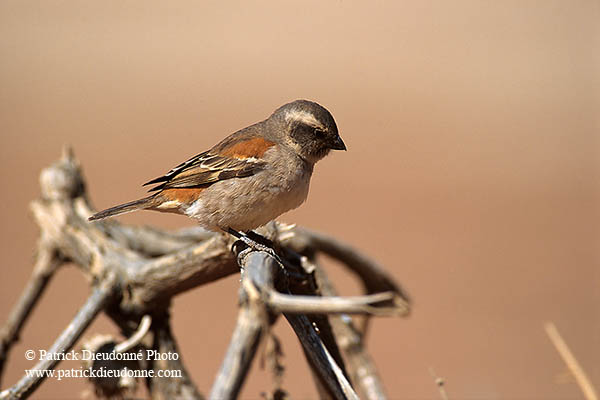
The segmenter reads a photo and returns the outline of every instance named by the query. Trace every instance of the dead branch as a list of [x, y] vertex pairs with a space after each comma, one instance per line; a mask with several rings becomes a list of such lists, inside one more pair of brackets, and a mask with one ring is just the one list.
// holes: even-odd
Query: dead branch
[[[72, 321], [48, 350], [46, 354], [61, 354], [71, 349], [80, 336], [93, 320], [96, 316], [105, 306], [109, 302], [116, 287], [116, 280], [114, 275], [109, 275], [105, 279], [99, 286], [95, 288], [88, 299], [78, 312]], [[15, 385], [8, 390], [4, 391], [0, 394], [0, 399], [26, 397], [33, 392], [46, 377], [45, 375], [35, 375], [25, 376]], [[51, 370], [57, 365], [59, 361], [51, 357], [40, 360], [33, 368], [35, 370]]]
[[149, 257], [156, 257], [175, 252], [189, 246], [191, 246], [214, 236], [214, 233], [205, 230], [200, 227], [187, 228], [174, 232], [168, 232], [149, 226], [128, 226], [120, 224], [116, 221], [108, 220], [103, 225], [99, 225], [99, 229], [105, 232], [106, 235], [126, 247], [145, 255]]
[[260, 394], [266, 399], [270, 399], [274, 400], [287, 398], [288, 394], [283, 389], [283, 383], [285, 371], [285, 366], [283, 362], [284, 355], [281, 343], [279, 339], [271, 329], [267, 338], [265, 350], [261, 359], [261, 369], [267, 368], [271, 373], [271, 375], [273, 386], [271, 393], [264, 392]]
[[342, 264], [356, 274], [360, 279], [364, 287], [366, 293], [374, 293], [391, 291], [397, 293], [407, 304], [410, 303], [410, 298], [406, 293], [384, 269], [376, 262], [365, 255], [360, 253], [350, 246], [330, 237], [304, 228], [295, 227], [292, 229], [283, 231], [279, 238], [282, 243], [299, 253], [304, 254], [310, 254], [316, 252], [321, 252], [330, 256], [342, 262]]
[[[387, 398], [384, 387], [373, 360], [365, 348], [362, 335], [356, 328], [352, 320], [348, 315], [342, 314], [337, 314], [329, 317], [335, 335], [347, 364], [347, 368], [351, 381], [358, 389], [364, 398], [372, 400], [379, 400]], [[323, 294], [329, 296], [336, 296], [336, 291], [323, 268], [315, 266], [315, 278]]]
[[[0, 368], [25, 321], [57, 266], [66, 261], [73, 262], [95, 287], [93, 293], [72, 322], [48, 351], [59, 353], [70, 349], [98, 312], [103, 310], [120, 328], [126, 340], [122, 345], [111, 344], [96, 351], [127, 352], [135, 348], [177, 353], [176, 343], [171, 331], [169, 313], [172, 298], [178, 294], [237, 272], [242, 268], [242, 274], [238, 323], [222, 366], [211, 391], [211, 398], [236, 398], [243, 383], [262, 337], [280, 313], [285, 315], [298, 337], [319, 385], [330, 398], [357, 398], [347, 376], [338, 343], [349, 335], [339, 328], [331, 329], [329, 317], [337, 326], [345, 314], [398, 316], [408, 314], [408, 301], [399, 286], [375, 263], [349, 247], [325, 236], [280, 224], [273, 223], [259, 231], [273, 242], [282, 264], [266, 253], [245, 248], [237, 242], [235, 254], [230, 250], [235, 238], [194, 228], [173, 233], [147, 227], [126, 227], [115, 221], [88, 222], [86, 218], [94, 213], [85, 193], [85, 186], [79, 165], [70, 151], [65, 151], [61, 160], [41, 172], [42, 196], [31, 204], [32, 214], [41, 231], [37, 263], [31, 280], [1, 332]], [[345, 263], [363, 279], [367, 296], [338, 297], [333, 289], [323, 289], [313, 275], [319, 268], [314, 257], [317, 251], [327, 252]], [[179, 379], [149, 378], [145, 382], [153, 398], [202, 398], [179, 356], [178, 360], [142, 361], [138, 367], [150, 371], [176, 369], [183, 373]], [[358, 335], [360, 357], [352, 357], [343, 341], [344, 354], [351, 360], [350, 377], [364, 390], [367, 377], [379, 380]], [[11, 388], [2, 392], [2, 398], [28, 397], [44, 379], [25, 376]], [[32, 369], [47, 370], [55, 368], [59, 361], [43, 360]], [[369, 372], [361, 378], [356, 374], [360, 368]]]
[[302, 345], [306, 357], [309, 361], [312, 368], [331, 396], [336, 399], [358, 399], [358, 397], [344, 374], [321, 340], [310, 321], [305, 315], [285, 314], [288, 321], [294, 330]]
[[[155, 372], [154, 377], [149, 380], [148, 387], [153, 399], [160, 400], [180, 399], [185, 400], [201, 400], [204, 398], [193, 382], [189, 373], [188, 373], [171, 330], [170, 319], [168, 313], [164, 313], [158, 318], [153, 320], [152, 330], [154, 337], [152, 350], [162, 354], [168, 353], [175, 354], [179, 354], [179, 358], [175, 360], [163, 360], [153, 361], [149, 367]], [[171, 379], [159, 377], [157, 371], [164, 370], [181, 371], [181, 377]]]
[[127, 339], [115, 346], [114, 351], [118, 353], [126, 352], [132, 349], [139, 344], [144, 337], [148, 332], [150, 328], [152, 321], [152, 317], [149, 315], [144, 315], [141, 320], [139, 326], [135, 332]]
[[282, 294], [274, 291], [268, 294], [267, 304], [273, 309], [278, 312], [308, 314], [334, 314], [338, 313], [370, 315], [379, 316], [391, 316], [403, 314], [404, 310], [394, 305], [385, 306], [385, 303], [391, 303], [396, 298], [396, 294], [392, 292], [377, 293], [372, 295], [339, 297], [335, 296], [325, 298], [321, 298], [312, 296], [290, 295]]
[[597, 400], [598, 397], [595, 389], [584, 370], [581, 366], [560, 334], [554, 323], [549, 322], [544, 325], [547, 334], [552, 343], [572, 374], [575, 378], [586, 400]]
[[0, 332], [0, 382], [1, 380], [4, 364], [8, 357], [8, 353], [13, 343], [17, 341], [21, 330], [33, 309], [43, 293], [50, 279], [62, 262], [58, 257], [51, 244], [47, 240], [41, 239], [38, 244], [37, 258], [32, 275], [27, 284], [21, 296], [12, 310], [5, 324]]
[[266, 330], [274, 320], [274, 316], [269, 314], [261, 297], [261, 292], [267, 288], [273, 287], [279, 266], [273, 262], [268, 262], [266, 253], [258, 252], [252, 252], [240, 257], [240, 264], [242, 268], [242, 277], [240, 293], [240, 304], [241, 308], [232, 338], [224, 360], [213, 385], [209, 398], [217, 400], [222, 399], [236, 398], [247, 374], [260, 342]]
[[[283, 229], [278, 238], [282, 243], [295, 251], [311, 258], [315, 258], [315, 253], [323, 253], [339, 261], [358, 277], [367, 293], [393, 292], [397, 294], [396, 305], [404, 308], [404, 316], [408, 316], [410, 309], [410, 297], [378, 263], [365, 255], [360, 253], [350, 246], [331, 237], [303, 228], [295, 227], [291, 229]], [[365, 315], [359, 330], [361, 335], [365, 336], [368, 328], [369, 316]]]
[[[228, 353], [216, 381], [215, 386], [222, 381], [231, 382], [231, 391], [220, 390], [226, 385], [213, 387], [210, 399], [232, 398], [236, 396], [250, 362], [255, 354], [265, 326], [269, 326], [274, 317], [268, 313], [269, 301], [275, 291], [276, 285], [288, 291], [287, 281], [283, 268], [275, 259], [265, 252], [246, 250], [239, 253], [240, 263], [242, 270], [242, 291], [241, 296], [247, 305], [239, 315], [252, 317], [253, 321], [244, 318], [241, 324], [239, 319]], [[289, 314], [283, 313], [299, 338], [313, 371], [332, 397], [338, 399], [351, 399], [358, 398], [342, 371], [319, 337], [311, 321], [304, 315]], [[234, 337], [244, 326], [248, 328], [241, 339]], [[232, 369], [239, 373], [231, 374]], [[240, 342], [247, 345], [240, 347]], [[252, 310], [253, 308], [255, 313], [246, 312]]]

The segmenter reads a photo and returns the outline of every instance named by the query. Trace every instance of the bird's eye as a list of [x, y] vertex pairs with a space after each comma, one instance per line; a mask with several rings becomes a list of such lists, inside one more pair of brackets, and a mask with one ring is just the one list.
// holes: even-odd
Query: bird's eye
[[314, 132], [315, 136], [321, 138], [325, 136], [325, 131], [319, 128], [314, 128]]

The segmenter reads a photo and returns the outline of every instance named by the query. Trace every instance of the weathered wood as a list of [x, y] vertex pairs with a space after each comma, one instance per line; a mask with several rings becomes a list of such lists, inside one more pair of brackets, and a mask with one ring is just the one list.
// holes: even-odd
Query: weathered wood
[[[98, 314], [113, 297], [113, 294], [116, 288], [116, 280], [114, 275], [109, 275], [95, 288], [90, 296], [64, 331], [59, 336], [51, 347], [47, 350], [47, 354], [63, 354], [70, 350], [85, 330]], [[0, 393], [0, 399], [26, 398], [42, 383], [46, 376], [34, 374], [29, 376], [25, 375], [19, 382], [11, 388]], [[42, 359], [31, 369], [40, 371], [51, 370], [58, 364], [59, 360], [51, 357]]]
[[225, 357], [213, 385], [209, 398], [215, 400], [236, 398], [248, 373], [260, 342], [274, 318], [269, 312], [261, 296], [265, 291], [273, 289], [279, 267], [270, 256], [263, 252], [250, 252], [240, 257], [240, 265], [242, 269], [242, 275], [240, 293], [240, 309], [236, 325]]
[[[339, 326], [340, 316], [350, 312], [362, 315], [404, 315], [408, 313], [408, 300], [394, 280], [371, 260], [344, 244], [322, 235], [277, 223], [271, 223], [259, 232], [269, 237], [280, 256], [274, 258], [265, 252], [237, 246], [231, 251], [235, 238], [194, 228], [172, 233], [153, 228], [123, 226], [117, 221], [88, 222], [87, 218], [93, 214], [79, 165], [70, 151], [66, 151], [60, 160], [42, 171], [40, 181], [43, 195], [31, 204], [32, 214], [41, 231], [37, 262], [31, 279], [0, 333], [0, 376], [4, 360], [53, 273], [60, 264], [67, 261], [75, 264], [94, 286], [89, 299], [48, 351], [61, 352], [69, 350], [99, 312], [104, 311], [121, 329], [124, 336], [130, 338], [122, 352], [135, 345], [163, 351], [178, 351], [168, 317], [172, 298], [181, 293], [238, 272], [241, 267], [240, 311], [236, 328], [220, 371], [212, 387], [210, 398], [235, 398], [242, 387], [261, 339], [278, 316], [284, 313], [297, 335], [313, 372], [324, 394], [337, 399], [357, 398], [347, 378], [338, 346], [339, 341], [351, 337], [347, 326], [345, 333]], [[334, 291], [316, 287], [312, 271], [303, 267], [310, 265], [318, 272], [315, 256], [317, 252], [325, 252], [341, 260], [363, 280], [368, 296], [338, 297]], [[181, 369], [183, 378], [169, 380], [150, 378], [145, 381], [152, 398], [203, 398], [192, 382], [181, 357], [177, 360], [141, 363], [140, 369]], [[364, 384], [370, 378], [380, 381], [361, 342], [356, 357], [342, 341], [341, 351], [350, 361], [350, 374], [363, 390], [370, 390]], [[24, 377], [9, 389], [2, 392], [0, 398], [28, 397], [40, 385], [43, 377]], [[49, 370], [55, 368], [59, 360], [43, 360], [32, 369]], [[368, 376], [357, 376], [356, 370], [367, 367]], [[147, 324], [138, 327], [144, 315]], [[148, 332], [147, 322], [151, 317], [152, 323]], [[327, 315], [334, 321], [332, 330]], [[384, 393], [378, 389], [372, 389], [373, 393]]]

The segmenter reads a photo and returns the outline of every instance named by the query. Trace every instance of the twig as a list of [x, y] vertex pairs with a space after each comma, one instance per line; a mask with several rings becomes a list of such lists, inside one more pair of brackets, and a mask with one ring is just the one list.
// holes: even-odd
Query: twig
[[435, 383], [438, 388], [440, 396], [442, 400], [448, 400], [448, 397], [444, 385], [445, 387], [445, 380], [437, 375], [432, 367], [430, 367], [429, 371], [434, 380]]
[[581, 366], [558, 331], [554, 323], [548, 321], [545, 325], [545, 330], [552, 343], [575, 378], [584, 396], [588, 400], [598, 400], [597, 392]]
[[[267, 338], [263, 356], [261, 359], [261, 369], [267, 368], [271, 373], [273, 384], [273, 390], [270, 398], [274, 400], [280, 398], [285, 397], [287, 394], [283, 388], [283, 381], [285, 370], [285, 366], [283, 362], [284, 355], [280, 341], [271, 329]], [[267, 394], [264, 392], [265, 398], [269, 398]]]
[[114, 351], [118, 353], [122, 353], [127, 351], [133, 348], [139, 344], [148, 331], [151, 325], [152, 321], [152, 317], [149, 315], [144, 315], [141, 320], [137, 330], [127, 339], [115, 346]]
[[[357, 330], [349, 316], [342, 314], [337, 314], [329, 317], [334, 332], [341, 351], [346, 361], [346, 366], [351, 380], [355, 387], [361, 392], [363, 397], [370, 400], [383, 400], [387, 398], [383, 384], [372, 359], [364, 345], [363, 338], [359, 331]], [[337, 293], [323, 268], [315, 266], [315, 277], [320, 290], [325, 295], [334, 297]]]
[[[357, 251], [351, 246], [340, 241], [323, 234], [297, 227], [284, 227], [279, 234], [279, 240], [292, 248], [296, 251], [303, 254], [319, 251], [324, 253], [340, 261], [359, 277], [365, 289], [366, 293], [376, 293], [390, 291], [396, 292], [406, 305], [410, 306], [410, 297], [379, 264], [365, 255]], [[365, 336], [368, 328], [369, 318], [368, 316], [364, 318], [360, 331], [362, 335]], [[406, 317], [410, 312], [410, 307], [406, 307]]]
[[315, 232], [302, 228], [297, 227], [293, 229], [292, 234], [289, 232], [283, 234], [283, 243], [289, 244], [295, 249], [300, 252], [308, 247], [326, 254], [340, 261], [358, 275], [366, 289], [367, 293], [374, 293], [392, 291], [396, 293], [408, 304], [410, 303], [410, 298], [400, 287], [388, 273], [376, 262], [365, 255], [357, 251], [349, 245], [323, 234]]
[[327, 349], [324, 345], [307, 317], [303, 315], [291, 314], [286, 313], [284, 315], [294, 330], [302, 345], [306, 357], [330, 395], [335, 399], [343, 400], [348, 399], [358, 399], [357, 395], [339, 367]]
[[268, 305], [274, 310], [279, 312], [313, 314], [333, 314], [337, 313], [356, 314], [364, 314], [380, 316], [393, 316], [402, 315], [405, 309], [404, 307], [386, 306], [376, 306], [377, 303], [390, 302], [398, 297], [392, 292], [377, 293], [372, 295], [339, 297], [322, 297], [281, 294], [273, 291], [268, 294]]
[[[313, 298], [319, 298], [323, 296], [328, 296], [321, 289], [315, 278], [316, 264], [306, 257], [295, 254], [290, 249], [285, 249], [287, 255], [298, 264], [295, 268], [301, 280], [290, 278], [290, 282], [289, 292], [294, 295], [305, 296], [309, 296]], [[339, 348], [337, 339], [330, 322], [330, 318], [337, 314], [330, 315], [319, 313], [305, 314], [310, 323], [319, 337], [322, 343], [337, 365], [346, 379], [350, 379], [346, 369], [345, 363]], [[330, 389], [328, 389], [319, 371], [314, 368], [310, 369], [320, 397], [326, 399], [332, 398]], [[288, 261], [288, 272], [290, 267]]]
[[10, 314], [0, 333], [0, 380], [1, 380], [4, 364], [8, 357], [8, 354], [12, 346], [18, 339], [20, 332], [33, 309], [39, 300], [50, 279], [62, 261], [57, 257], [55, 249], [45, 240], [40, 240], [38, 247], [37, 259], [34, 268], [33, 273], [28, 282], [19, 299], [12, 309]]
[[[114, 292], [116, 280], [115, 275], [109, 275], [95, 288], [90, 296], [67, 327], [60, 335], [48, 350], [47, 354], [61, 354], [71, 349], [84, 331], [104, 307]], [[14, 386], [0, 393], [0, 399], [27, 398], [46, 377], [45, 374], [24, 375]], [[32, 369], [41, 371], [48, 370], [52, 370], [61, 361], [56, 357], [48, 357], [38, 362]]]

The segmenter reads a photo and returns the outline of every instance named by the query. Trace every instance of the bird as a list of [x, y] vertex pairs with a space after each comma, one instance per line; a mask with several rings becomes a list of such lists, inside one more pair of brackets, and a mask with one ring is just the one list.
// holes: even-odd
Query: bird
[[139, 210], [149, 210], [186, 215], [196, 220], [199, 225], [210, 231], [249, 232], [275, 219], [284, 213], [300, 206], [307, 198], [311, 178], [315, 164], [334, 150], [347, 150], [332, 115], [327, 109], [315, 102], [307, 100], [296, 100], [279, 107], [266, 119], [231, 134], [207, 151], [198, 154], [173, 168], [165, 174], [144, 184], [154, 186], [149, 189], [149, 196], [103, 210], [89, 217], [90, 221], [99, 220]]

